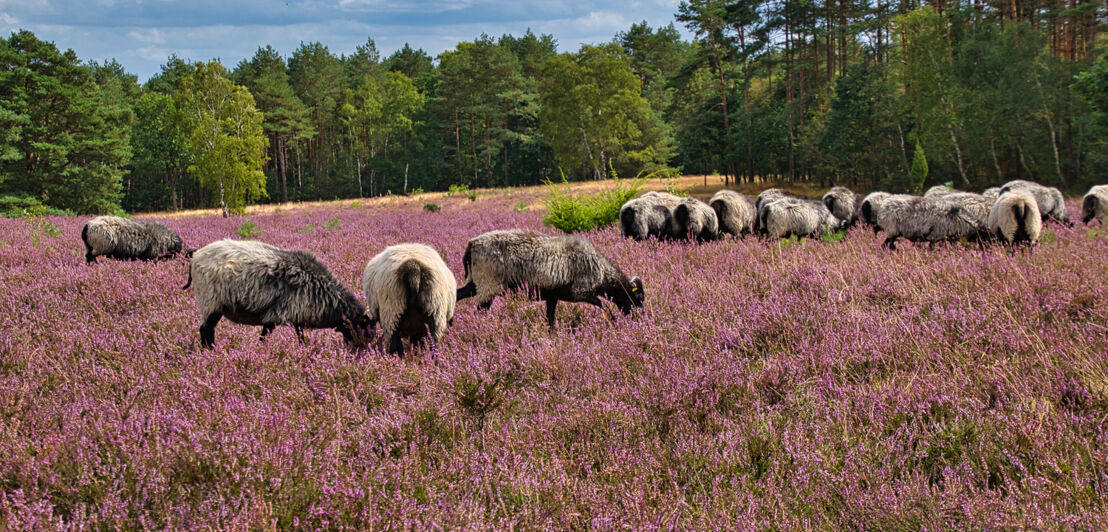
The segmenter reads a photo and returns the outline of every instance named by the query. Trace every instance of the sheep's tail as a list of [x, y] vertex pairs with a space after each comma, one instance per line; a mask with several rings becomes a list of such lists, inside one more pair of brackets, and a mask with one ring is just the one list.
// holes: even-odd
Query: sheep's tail
[[397, 274], [406, 292], [406, 300], [409, 307], [418, 303], [420, 291], [422, 285], [423, 269], [417, 260], [411, 259], [401, 264], [397, 270]]
[[187, 283], [182, 288], [182, 290], [186, 290], [191, 286], [193, 278], [192, 279], [191, 262], [189, 265], [188, 278]]

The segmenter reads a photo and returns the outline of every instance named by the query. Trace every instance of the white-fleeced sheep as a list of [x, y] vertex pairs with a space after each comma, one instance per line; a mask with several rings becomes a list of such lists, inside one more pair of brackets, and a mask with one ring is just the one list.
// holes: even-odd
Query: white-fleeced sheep
[[381, 324], [383, 337], [388, 339], [388, 352], [396, 354], [402, 352], [402, 339], [407, 338], [410, 342], [419, 343], [426, 337], [435, 346], [454, 316], [457, 288], [453, 274], [436, 251], [427, 245], [410, 243], [390, 246], [370, 260], [364, 269], [362, 283], [366, 299], [366, 309], [371, 325]]
[[904, 238], [914, 242], [926, 241], [931, 243], [964, 239], [971, 241], [981, 241], [988, 238], [989, 232], [985, 223], [972, 215], [962, 205], [940, 198], [928, 198], [916, 197], [908, 200], [898, 199], [886, 199], [877, 211], [877, 225], [887, 234], [883, 246], [896, 250], [895, 242], [899, 238]]
[[988, 216], [988, 225], [993, 235], [1002, 240], [1012, 244], [1013, 249], [1017, 244], [1024, 243], [1031, 246], [1038, 242], [1041, 234], [1042, 226], [1042, 219], [1035, 199], [1029, 192], [1018, 190], [1005, 193], [997, 199]]
[[1094, 218], [1099, 220], [1102, 226], [1108, 224], [1108, 185], [1098, 185], [1092, 187], [1084, 197], [1082, 205], [1083, 209], [1082, 219], [1083, 223], [1087, 225]]
[[671, 235], [674, 239], [695, 239], [699, 241], [707, 241], [714, 240], [718, 233], [718, 219], [715, 211], [707, 204], [696, 198], [688, 197], [683, 199], [673, 210], [672, 226]]
[[756, 219], [756, 210], [753, 201], [741, 193], [729, 190], [719, 190], [710, 199], [709, 204], [716, 213], [719, 225], [719, 231], [737, 236], [751, 234], [755, 231]]

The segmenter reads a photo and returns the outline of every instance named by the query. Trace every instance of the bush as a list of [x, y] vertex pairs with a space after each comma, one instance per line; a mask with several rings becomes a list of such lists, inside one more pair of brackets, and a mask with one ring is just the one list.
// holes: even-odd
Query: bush
[[237, 230], [237, 234], [244, 239], [250, 239], [261, 235], [262, 233], [257, 226], [252, 220], [247, 220], [241, 224]]
[[434, 203], [426, 203], [423, 207], [424, 210], [430, 212], [437, 212], [440, 210], [440, 206], [438, 204]]
[[640, 178], [627, 183], [618, 183], [614, 188], [592, 196], [579, 196], [564, 190], [551, 182], [547, 182], [549, 191], [544, 204], [549, 213], [543, 220], [544, 225], [553, 226], [567, 233], [583, 232], [612, 225], [618, 218], [620, 209], [625, 202], [633, 198], [646, 179]]
[[456, 194], [465, 194], [469, 192], [469, 186], [463, 183], [461, 184], [453, 184], [448, 187], [447, 196], [453, 196]]
[[0, 216], [11, 218], [18, 218], [50, 215], [57, 216], [75, 216], [74, 212], [68, 210], [60, 209], [44, 205], [37, 199], [30, 196], [23, 196], [5, 195], [0, 197]]
[[924, 185], [929, 172], [928, 164], [926, 158], [922, 145], [917, 141], [916, 143], [910, 170], [910, 177], [912, 193], [917, 195], [922, 193]]
[[407, 195], [410, 196], [417, 196], [424, 193], [425, 192], [423, 188], [421, 187], [417, 187], [410, 190]]

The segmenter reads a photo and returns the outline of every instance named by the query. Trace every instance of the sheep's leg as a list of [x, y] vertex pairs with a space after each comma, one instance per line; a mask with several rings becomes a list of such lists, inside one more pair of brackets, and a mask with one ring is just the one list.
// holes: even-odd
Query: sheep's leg
[[457, 290], [456, 295], [456, 300], [459, 301], [475, 296], [477, 294], [477, 290], [476, 286], [473, 281], [469, 281], [467, 284]]
[[549, 327], [553, 328], [555, 323], [556, 311], [558, 300], [559, 299], [551, 297], [551, 298], [546, 299], [546, 315]]
[[303, 330], [300, 326], [294, 325], [294, 329], [298, 340], [298, 343], [302, 344], [306, 343], [303, 333]]
[[389, 341], [388, 349], [388, 353], [393, 354], [401, 355], [403, 350], [402, 342], [399, 331], [397, 328], [391, 335]]
[[494, 298], [491, 298], [487, 301], [481, 302], [477, 305], [478, 310], [486, 311], [490, 309]]
[[891, 237], [887, 237], [883, 243], [883, 247], [887, 248], [893, 251], [897, 250], [896, 249], [895, 240], [896, 242], [897, 237], [893, 236]]
[[267, 335], [272, 332], [275, 328], [275, 324], [265, 324], [262, 328], [260, 339], [260, 341], [264, 342]]
[[214, 312], [209, 314], [199, 329], [202, 347], [208, 349], [212, 348], [214, 345], [214, 328], [221, 318], [222, 314], [218, 312]]
[[592, 296], [582, 301], [584, 302], [602, 309], [606, 311], [610, 320], [614, 321], [616, 319], [615, 315], [611, 311], [611, 310], [605, 307], [600, 299], [596, 296]]

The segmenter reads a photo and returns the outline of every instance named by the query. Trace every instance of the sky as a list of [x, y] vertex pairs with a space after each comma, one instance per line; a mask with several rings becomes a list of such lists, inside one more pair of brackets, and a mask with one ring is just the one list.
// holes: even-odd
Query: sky
[[673, 19], [680, 0], [546, 0], [146, 0], [0, 0], [0, 32], [5, 38], [16, 30], [29, 29], [40, 39], [54, 42], [60, 50], [73, 49], [82, 60], [116, 60], [143, 82], [158, 71], [172, 53], [191, 61], [218, 59], [230, 70], [241, 60], [253, 56], [259, 46], [271, 45], [286, 57], [303, 42], [321, 42], [336, 54], [348, 54], [372, 37], [383, 58], [408, 43], [434, 56], [484, 33], [496, 38], [506, 33], [520, 36], [529, 28], [536, 34], [551, 34], [558, 42], [560, 52], [576, 51], [582, 43], [606, 43], [634, 23], [646, 20], [653, 28], [674, 23], [687, 39], [690, 33]]

